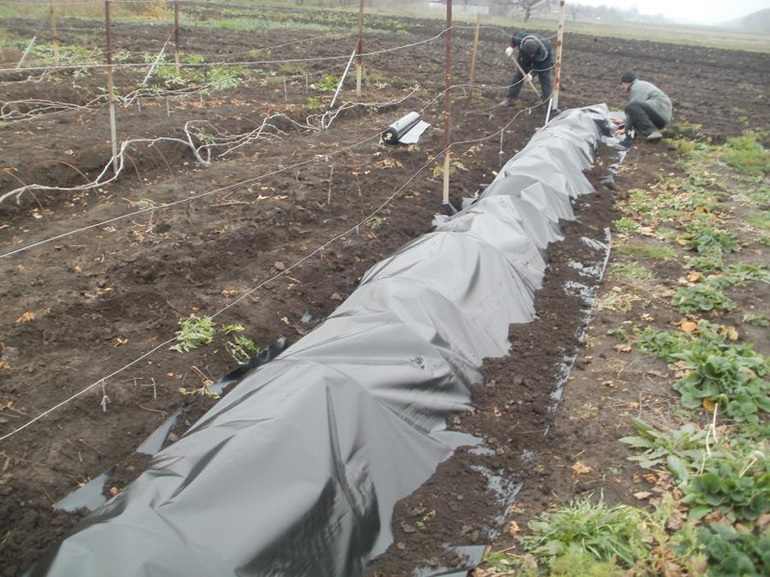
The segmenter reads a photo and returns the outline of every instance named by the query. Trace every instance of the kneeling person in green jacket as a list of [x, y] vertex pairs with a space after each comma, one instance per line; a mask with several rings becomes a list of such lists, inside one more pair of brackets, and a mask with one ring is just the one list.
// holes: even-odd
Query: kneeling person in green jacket
[[660, 130], [669, 124], [672, 118], [672, 103], [670, 98], [661, 90], [650, 82], [639, 80], [633, 72], [624, 72], [621, 77], [621, 84], [628, 93], [629, 102], [625, 108], [626, 118], [625, 129], [620, 129], [620, 133], [633, 128], [637, 129], [648, 141], [655, 142], [663, 138]]

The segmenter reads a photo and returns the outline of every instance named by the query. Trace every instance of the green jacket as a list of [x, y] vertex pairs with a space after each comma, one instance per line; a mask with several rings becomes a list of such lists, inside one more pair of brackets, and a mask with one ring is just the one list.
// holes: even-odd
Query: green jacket
[[672, 103], [669, 97], [661, 90], [651, 83], [637, 79], [630, 85], [629, 92], [629, 103], [634, 102], [645, 103], [657, 113], [659, 114], [666, 124], [670, 124], [672, 117]]

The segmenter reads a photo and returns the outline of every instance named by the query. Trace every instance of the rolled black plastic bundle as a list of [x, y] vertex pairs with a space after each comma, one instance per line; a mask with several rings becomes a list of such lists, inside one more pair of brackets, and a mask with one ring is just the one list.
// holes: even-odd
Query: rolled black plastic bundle
[[414, 127], [420, 122], [420, 115], [416, 112], [412, 111], [387, 127], [382, 134], [382, 141], [388, 144], [398, 144], [399, 140]]

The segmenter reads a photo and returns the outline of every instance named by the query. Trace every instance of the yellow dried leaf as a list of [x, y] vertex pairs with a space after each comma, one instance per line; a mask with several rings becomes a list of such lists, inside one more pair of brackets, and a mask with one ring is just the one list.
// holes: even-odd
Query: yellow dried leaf
[[618, 344], [613, 347], [617, 352], [621, 352], [626, 353], [630, 352], [632, 349], [631, 345], [627, 344]]
[[738, 331], [734, 327], [728, 326], [724, 326], [719, 332], [726, 335], [729, 340], [734, 341], [738, 340], [739, 336]]
[[11, 366], [8, 362], [2, 361], [0, 361], [0, 369], [10, 369], [11, 367]]
[[684, 331], [682, 332], [690, 333], [694, 332], [697, 328], [697, 324], [695, 322], [691, 321], [683, 321], [680, 325], [680, 330]]
[[697, 272], [692, 272], [687, 275], [687, 280], [692, 283], [696, 283], [701, 281], [702, 279], [703, 281], [703, 276], [701, 273]]
[[28, 322], [34, 321], [35, 319], [35, 314], [32, 312], [28, 311], [24, 313], [16, 320], [16, 324], [22, 324]]
[[508, 532], [512, 535], [518, 534], [520, 532], [520, 528], [518, 524], [514, 521], [511, 521], [509, 524]]
[[592, 471], [592, 468], [580, 461], [577, 461], [571, 468], [575, 474], [581, 475], [586, 474]]
[[715, 411], [716, 404], [710, 400], [705, 398], [704, 398], [702, 402], [703, 405], [705, 409], [711, 412]]

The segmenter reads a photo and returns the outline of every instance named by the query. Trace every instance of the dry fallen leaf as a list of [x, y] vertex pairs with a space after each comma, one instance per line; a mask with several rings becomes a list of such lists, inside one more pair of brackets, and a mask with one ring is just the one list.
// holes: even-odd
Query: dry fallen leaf
[[634, 497], [639, 500], [643, 500], [648, 499], [653, 494], [647, 491], [640, 491], [633, 494]]
[[643, 313], [640, 317], [641, 320], [647, 322], [652, 322], [654, 321], [654, 317], [648, 313]]
[[717, 405], [712, 401], [710, 399], [704, 398], [702, 402], [704, 408], [712, 413]]
[[627, 344], [618, 344], [613, 347], [617, 352], [621, 352], [626, 353], [631, 352], [632, 348], [631, 345]]
[[2, 361], [0, 361], [0, 369], [10, 369], [11, 367], [11, 366], [8, 362]]
[[697, 324], [695, 322], [689, 321], [683, 321], [680, 325], [680, 330], [684, 331], [682, 332], [690, 333], [694, 332], [697, 328]]
[[699, 282], [703, 280], [703, 276], [701, 273], [697, 272], [692, 272], [687, 275], [687, 280], [691, 283], [695, 283]]
[[520, 528], [516, 521], [511, 521], [509, 524], [508, 532], [512, 535], [518, 534], [520, 532]]
[[34, 321], [35, 319], [35, 314], [32, 312], [26, 311], [28, 312], [24, 312], [16, 321], [16, 324], [22, 324], [28, 322]]
[[592, 471], [592, 468], [580, 461], [577, 461], [571, 468], [575, 474], [581, 475], [586, 474]]

